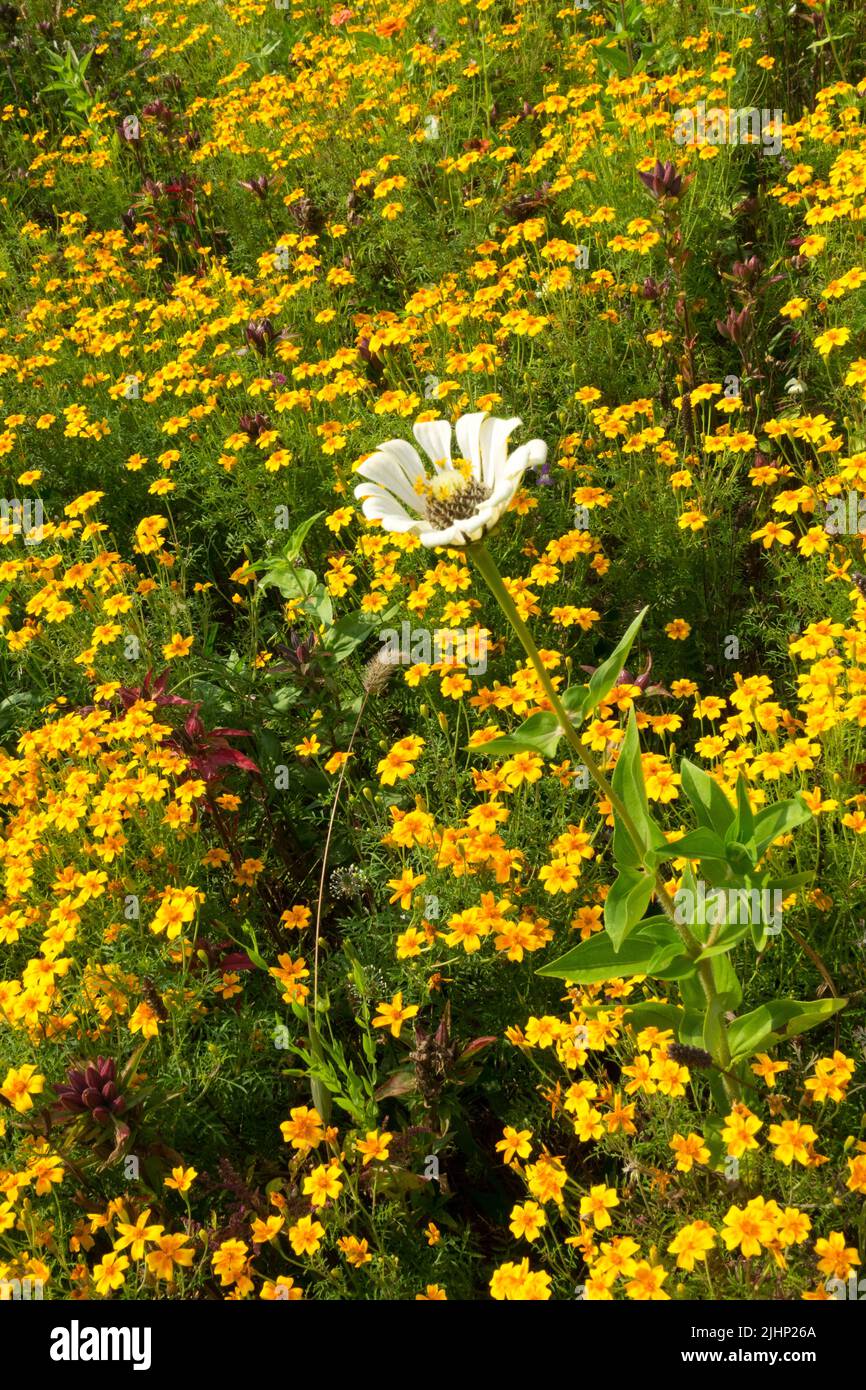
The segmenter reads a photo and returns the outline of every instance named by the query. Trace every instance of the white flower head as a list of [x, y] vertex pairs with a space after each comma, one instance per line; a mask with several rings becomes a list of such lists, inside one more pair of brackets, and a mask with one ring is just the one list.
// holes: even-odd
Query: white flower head
[[522, 422], [519, 418], [501, 419], [479, 411], [459, 417], [454, 428], [459, 457], [452, 457], [452, 430], [447, 420], [418, 421], [412, 432], [433, 467], [429, 470], [412, 444], [398, 438], [386, 441], [356, 469], [365, 480], [354, 490], [367, 518], [379, 520], [386, 531], [415, 533], [426, 547], [461, 548], [479, 540], [495, 527], [515, 496], [527, 468], [543, 465], [548, 451], [545, 442], [535, 439], [508, 453], [508, 438]]

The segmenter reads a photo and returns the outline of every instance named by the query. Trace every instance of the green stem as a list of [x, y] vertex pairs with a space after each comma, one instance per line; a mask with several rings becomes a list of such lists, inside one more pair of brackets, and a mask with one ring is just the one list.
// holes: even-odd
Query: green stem
[[[564, 707], [543, 663], [531, 633], [501, 577], [495, 562], [482, 541], [467, 547], [467, 552], [514, 630], [529, 659], [566, 738], [635, 845], [640, 845], [641, 837], [627, 809], [589, 749], [581, 743], [578, 732]], [[711, 959], [697, 963], [696, 969], [707, 1003], [708, 1012], [717, 1019], [717, 1061], [721, 1070], [726, 1073], [732, 1064], [726, 1029], [720, 1010]], [[662, 909], [678, 934], [689, 957], [696, 962], [703, 949], [702, 944], [677, 917], [675, 905], [667, 889], [661, 869], [654, 871], [656, 896]], [[723, 1079], [727, 1093], [732, 1100], [738, 1097], [738, 1085], [733, 1077], [726, 1075]]]

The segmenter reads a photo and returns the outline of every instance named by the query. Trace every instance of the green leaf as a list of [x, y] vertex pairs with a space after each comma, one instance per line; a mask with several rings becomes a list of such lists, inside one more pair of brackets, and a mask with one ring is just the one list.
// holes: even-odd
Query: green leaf
[[696, 1013], [700, 1017], [702, 1027], [703, 1014], [706, 1006], [706, 1000], [700, 980], [696, 975], [686, 979], [680, 989], [684, 1004], [688, 1012]]
[[301, 693], [299, 689], [293, 686], [285, 685], [275, 692], [270, 698], [269, 702], [272, 709], [276, 712], [282, 714], [286, 712], [301, 700]]
[[673, 897], [677, 921], [690, 928], [700, 941], [705, 941], [714, 927], [723, 925], [727, 922], [728, 890], [719, 886], [727, 876], [727, 867], [724, 874], [718, 875], [716, 861], [707, 859], [700, 862], [701, 878], [697, 878], [690, 862], [685, 864], [680, 885]]
[[264, 572], [260, 581], [260, 588], [277, 587], [285, 598], [290, 599], [307, 596], [313, 592], [318, 581], [314, 571], [296, 567], [290, 560], [283, 556], [274, 557]]
[[815, 41], [808, 45], [806, 51], [812, 51], [841, 40], [850, 36], [850, 30], [842, 34], [832, 35], [828, 35], [821, 39]]
[[748, 887], [740, 890], [742, 897], [739, 913], [745, 913], [751, 923], [751, 934], [755, 949], [760, 952], [766, 948], [768, 936], [778, 935], [781, 930], [781, 909], [776, 906], [776, 893], [780, 894], [781, 899], [814, 880], [814, 870], [807, 870], [777, 879], [771, 878], [767, 873], [748, 880]]
[[624, 668], [634, 642], [649, 607], [644, 607], [632, 623], [610, 657], [597, 668], [589, 682], [582, 716], [586, 718], [607, 696], [617, 683], [617, 679]]
[[325, 511], [320, 511], [301, 522], [293, 532], [283, 552], [284, 556], [290, 560], [297, 558], [301, 551], [306, 536], [317, 521], [325, 515]]
[[[714, 953], [712, 959], [713, 977], [716, 990], [723, 998], [725, 1008], [735, 1009], [742, 1000], [742, 988], [733, 966], [725, 953]], [[702, 1021], [706, 1007], [706, 999], [700, 978], [695, 974], [681, 977], [679, 988], [688, 1011], [695, 1011]], [[705, 929], [698, 923], [692, 921], [691, 928], [701, 938]], [[694, 892], [694, 878], [686, 883], [687, 870], [684, 876], [684, 886]]]
[[388, 623], [390, 613], [397, 610], [390, 609], [383, 613], [371, 615], [358, 611], [345, 615], [329, 628], [323, 639], [323, 647], [335, 662], [342, 662], [373, 633]]
[[728, 924], [720, 928], [718, 935], [712, 944], [704, 947], [698, 960], [702, 961], [730, 951], [734, 946], [748, 934], [751, 924], [748, 920], [744, 922]]
[[661, 981], [674, 981], [681, 982], [696, 975], [696, 968], [694, 960], [684, 953], [682, 945], [680, 942], [677, 951], [658, 952], [656, 956], [650, 964], [649, 975]]
[[757, 852], [753, 840], [751, 847], [734, 839], [729, 839], [726, 846], [726, 861], [735, 879], [748, 879], [754, 870], [757, 858]]
[[718, 1173], [724, 1173], [727, 1169], [727, 1141], [721, 1138], [721, 1132], [724, 1128], [724, 1120], [731, 1108], [731, 1102], [724, 1085], [724, 1077], [719, 1073], [711, 1069], [703, 1074], [706, 1078], [713, 1103], [712, 1109], [703, 1126], [703, 1141], [710, 1152], [708, 1167]]
[[744, 845], [750, 849], [754, 849], [754, 817], [748, 797], [748, 782], [741, 768], [738, 776], [736, 789], [737, 795], [737, 814], [729, 829], [727, 839]]
[[654, 1001], [645, 1001], [627, 1008], [626, 1023], [636, 1032], [640, 1032], [644, 1027], [654, 1026], [663, 1030], [672, 1028], [678, 1037], [684, 1010], [679, 1005]]
[[754, 819], [754, 835], [759, 858], [774, 840], [811, 818], [812, 812], [800, 796], [777, 802], [761, 810]]
[[815, 870], [807, 870], [775, 879], [768, 878], [762, 882], [762, 886], [765, 891], [779, 891], [785, 896], [812, 882], [815, 876]]
[[[711, 1083], [711, 1088], [718, 1113], [709, 1115], [705, 1120], [703, 1126], [703, 1138], [710, 1155], [707, 1165], [711, 1171], [723, 1172], [727, 1156], [727, 1141], [722, 1138], [724, 1123], [723, 1119], [730, 1107], [723, 1085], [713, 1085], [713, 1074], [708, 1072], [708, 1079]], [[723, 1078], [716, 1074], [715, 1081], [721, 1083]]]
[[702, 769], [687, 759], [682, 759], [679, 766], [683, 788], [695, 812], [700, 825], [715, 832], [719, 836], [724, 837], [735, 816], [734, 809], [717, 783]]
[[719, 1056], [719, 1047], [724, 1026], [723, 1012], [719, 1005], [716, 997], [707, 1005], [702, 1032], [703, 1047], [714, 1057]]
[[[632, 624], [614, 652], [596, 671], [587, 686], [575, 686], [567, 689], [560, 698], [572, 724], [578, 725], [612, 690], [628, 656], [635, 637], [647, 611], [645, 607]], [[531, 716], [512, 733], [468, 749], [471, 754], [498, 756], [523, 751], [536, 751], [552, 759], [565, 732], [554, 713], [542, 711]]]
[[27, 710], [37, 703], [35, 694], [28, 691], [16, 691], [4, 698], [0, 703], [0, 732], [4, 732], [8, 729], [12, 728], [19, 715], [26, 714]]
[[[496, 756], [523, 751], [536, 751], [549, 758], [554, 758], [560, 740], [564, 735], [565, 731], [555, 715], [548, 711], [541, 711], [529, 717], [513, 733], [467, 749], [472, 754], [490, 754]], [[581, 722], [583, 708], [587, 697], [587, 686], [580, 685], [568, 688], [560, 698], [572, 724], [576, 726]]]
[[618, 756], [612, 779], [613, 789], [624, 804], [639, 837], [639, 843], [635, 844], [631, 835], [616, 814], [613, 842], [614, 856], [618, 868], [636, 868], [643, 863], [647, 850], [652, 847], [657, 837], [653, 835], [653, 827], [649, 813], [641, 762], [639, 738], [634, 710], [629, 711], [626, 736]]
[[[697, 977], [693, 977], [685, 983], [694, 986], [702, 1002], [699, 1008], [690, 1004], [683, 1011], [678, 1034], [678, 1040], [689, 1046], [703, 1047], [703, 1042], [705, 1002], [701, 987]], [[685, 995], [685, 990], [680, 986], [681, 992]]]
[[638, 868], [621, 868], [607, 895], [604, 906], [605, 928], [617, 951], [643, 917], [654, 889], [654, 876]]
[[607, 933], [597, 933], [538, 971], [539, 975], [565, 979], [581, 984], [599, 983], [612, 978], [623, 978], [637, 974], [647, 974], [649, 964], [660, 951], [671, 949], [675, 953], [682, 948], [675, 929], [661, 916], [646, 924], [623, 943], [618, 953]]
[[496, 756], [524, 751], [540, 752], [544, 757], [553, 758], [563, 731], [554, 713], [540, 711], [523, 722], [513, 734], [503, 736], [468, 748], [469, 753]]
[[260, 580], [260, 588], [276, 587], [287, 600], [302, 599], [301, 610], [317, 618], [327, 628], [333, 623], [333, 610], [330, 596], [325, 586], [321, 584], [313, 571], [296, 567], [286, 557], [275, 557]]
[[831, 998], [814, 1001], [778, 1000], [766, 1004], [735, 1020], [729, 1027], [728, 1039], [733, 1061], [749, 1057], [775, 1043], [797, 1035], [823, 1023], [848, 1004], [847, 998]]
[[668, 848], [671, 858], [681, 858], [702, 860], [707, 859], [725, 862], [727, 850], [724, 840], [715, 831], [703, 826], [689, 832], [679, 839], [668, 843]]
[[611, 43], [598, 46], [594, 51], [600, 63], [621, 78], [628, 77], [631, 69], [628, 55]]
[[241, 939], [233, 936], [231, 938], [249, 957], [255, 966], [265, 972], [269, 971], [269, 966], [259, 950], [256, 934], [254, 929], [248, 920], [244, 920], [241, 926]]
[[712, 964], [715, 987], [719, 998], [720, 1006], [724, 1009], [732, 1011], [736, 1010], [742, 1001], [742, 986], [731, 961], [727, 953], [713, 958]]
[[568, 688], [561, 696], [561, 701], [566, 711], [570, 716], [573, 724], [578, 725], [582, 720], [588, 692], [587, 685], [576, 685]]

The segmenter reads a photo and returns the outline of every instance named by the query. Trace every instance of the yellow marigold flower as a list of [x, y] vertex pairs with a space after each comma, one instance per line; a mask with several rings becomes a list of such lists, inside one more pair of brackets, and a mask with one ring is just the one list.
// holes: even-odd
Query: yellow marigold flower
[[184, 657], [188, 655], [191, 649], [193, 642], [192, 636], [183, 637], [180, 633], [175, 632], [169, 642], [163, 645], [163, 655], [167, 660], [171, 660], [177, 657]]
[[325, 1232], [324, 1227], [310, 1216], [305, 1216], [289, 1229], [288, 1236], [294, 1252], [298, 1256], [305, 1254], [314, 1254], [318, 1249]]
[[774, 1158], [789, 1167], [795, 1160], [806, 1167], [810, 1161], [809, 1147], [816, 1141], [817, 1135], [812, 1126], [791, 1119], [770, 1127], [767, 1135], [769, 1143], [774, 1147]]
[[620, 1200], [615, 1189], [609, 1188], [602, 1184], [591, 1186], [590, 1192], [582, 1197], [580, 1203], [580, 1213], [581, 1217], [591, 1218], [596, 1229], [604, 1229], [611, 1224], [610, 1210], [620, 1204]]
[[722, 1137], [727, 1146], [727, 1152], [730, 1156], [740, 1158], [745, 1152], [758, 1149], [758, 1141], [753, 1137], [762, 1128], [762, 1121], [752, 1114], [745, 1105], [740, 1104], [726, 1117]]
[[355, 1150], [362, 1155], [362, 1163], [364, 1167], [372, 1161], [385, 1162], [389, 1156], [389, 1145], [394, 1136], [391, 1132], [384, 1131], [380, 1133], [376, 1130], [368, 1131], [364, 1140], [355, 1140]]
[[404, 1006], [402, 992], [398, 992], [393, 997], [390, 1003], [382, 1002], [377, 1005], [378, 1013], [372, 1020], [374, 1028], [388, 1028], [393, 1038], [399, 1038], [403, 1023], [417, 1015], [419, 1011], [418, 1006], [414, 1005]]
[[7, 1072], [0, 1094], [21, 1114], [33, 1106], [32, 1097], [43, 1092], [45, 1077], [37, 1071], [35, 1065], [25, 1064], [18, 1068], [10, 1068]]
[[670, 1147], [677, 1156], [676, 1169], [681, 1172], [690, 1172], [695, 1163], [702, 1165], [708, 1163], [710, 1156], [710, 1151], [700, 1135], [690, 1132], [686, 1137], [676, 1132], [670, 1141]]
[[530, 1140], [532, 1135], [530, 1130], [517, 1130], [509, 1126], [503, 1130], [503, 1138], [496, 1143], [496, 1150], [502, 1153], [504, 1164], [511, 1164], [515, 1158], [527, 1158], [531, 1152]]
[[670, 1297], [663, 1289], [662, 1285], [667, 1277], [667, 1272], [660, 1266], [652, 1266], [646, 1261], [642, 1261], [636, 1267], [632, 1277], [625, 1287], [626, 1295], [631, 1299], [637, 1301], [668, 1301]]
[[704, 1220], [699, 1219], [682, 1228], [667, 1247], [669, 1252], [677, 1256], [677, 1267], [690, 1272], [694, 1270], [696, 1261], [705, 1261], [707, 1252], [715, 1247], [716, 1236], [713, 1227]]

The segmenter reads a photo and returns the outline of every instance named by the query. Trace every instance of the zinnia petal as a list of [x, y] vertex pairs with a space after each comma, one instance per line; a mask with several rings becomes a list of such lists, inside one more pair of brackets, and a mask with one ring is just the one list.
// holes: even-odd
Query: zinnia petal
[[471, 463], [473, 476], [482, 479], [482, 457], [480, 441], [480, 434], [481, 428], [488, 413], [483, 411], [463, 415], [456, 421], [455, 432], [461, 456]]
[[437, 470], [451, 467], [451, 426], [447, 421], [439, 419], [430, 421], [417, 421], [413, 427], [414, 436]]
[[[418, 515], [422, 510], [422, 502], [411, 481], [395, 461], [383, 452], [379, 452], [359, 465], [357, 473], [392, 493]], [[367, 495], [366, 485], [361, 484], [355, 495], [361, 497]]]
[[486, 486], [492, 487], [499, 472], [506, 462], [508, 438], [513, 431], [523, 423], [519, 417], [504, 419], [488, 416], [482, 423], [480, 431], [480, 444], [482, 459], [482, 479]]

